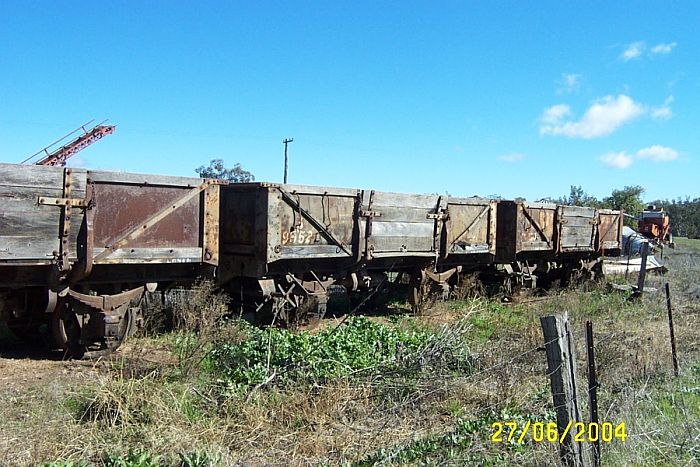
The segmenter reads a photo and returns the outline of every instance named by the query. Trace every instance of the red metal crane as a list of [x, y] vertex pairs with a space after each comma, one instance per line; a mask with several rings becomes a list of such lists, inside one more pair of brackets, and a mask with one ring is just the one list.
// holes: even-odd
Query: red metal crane
[[[113, 133], [116, 127], [113, 125], [104, 125], [101, 123], [89, 129], [84, 128], [91, 123], [92, 121], [85, 124], [46, 147], [23, 161], [24, 163], [32, 159], [41, 153], [46, 155], [36, 162], [35, 165], [52, 166], [65, 166], [66, 160], [88, 146], [105, 136]], [[49, 149], [80, 130], [84, 133], [74, 138], [74, 139], [55, 150], [49, 152]]]

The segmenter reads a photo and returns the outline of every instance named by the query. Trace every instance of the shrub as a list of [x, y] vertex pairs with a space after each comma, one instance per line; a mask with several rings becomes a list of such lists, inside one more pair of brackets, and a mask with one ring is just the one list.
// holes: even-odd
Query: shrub
[[321, 380], [377, 371], [380, 367], [395, 365], [410, 355], [414, 355], [430, 339], [427, 332], [402, 330], [376, 323], [364, 317], [350, 317], [343, 326], [326, 329], [318, 333], [300, 332], [296, 334], [288, 330], [273, 328], [261, 329], [244, 325], [249, 338], [238, 344], [220, 342], [215, 345], [209, 356], [210, 369], [225, 383], [245, 387], [253, 386], [275, 378], [282, 381], [305, 379]]

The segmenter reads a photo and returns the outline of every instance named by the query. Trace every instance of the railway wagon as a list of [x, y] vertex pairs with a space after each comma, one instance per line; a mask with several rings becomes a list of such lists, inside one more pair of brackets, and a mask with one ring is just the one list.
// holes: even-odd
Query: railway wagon
[[95, 171], [69, 168], [0, 164], [0, 315], [16, 335], [32, 340], [44, 339], [59, 347], [68, 347], [76, 355], [87, 349], [116, 347], [134, 327], [139, 318], [137, 304], [146, 289], [152, 290], [158, 284], [187, 283], [202, 275], [210, 275], [218, 257], [218, 181], [190, 178]]
[[385, 281], [387, 271], [410, 273], [414, 289], [429, 279], [446, 285], [447, 279], [463, 267], [471, 267], [492, 262], [495, 254], [495, 202], [478, 198], [456, 198], [437, 195], [403, 194], [370, 190], [256, 183], [221, 186], [220, 279], [240, 302], [254, 302], [257, 310], [266, 304], [283, 320], [300, 313], [322, 316], [325, 312], [327, 286], [340, 283], [350, 291], [372, 288]]
[[388, 271], [410, 276], [410, 302], [417, 307], [427, 286], [437, 284], [447, 293], [450, 281], [463, 271], [491, 271], [533, 286], [537, 278], [594, 270], [602, 254], [620, 252], [621, 213], [616, 211], [438, 195], [403, 194], [360, 189], [301, 186], [266, 183], [230, 184], [217, 180], [108, 172], [66, 168], [0, 164], [0, 315], [16, 334], [32, 339], [45, 338], [77, 355], [86, 349], [114, 348], [135, 328], [144, 291], [176, 284], [189, 285], [199, 277], [214, 278], [237, 301], [256, 312], [265, 308], [284, 321], [325, 314], [328, 286], [341, 283], [349, 291], [373, 289], [386, 281]]
[[502, 266], [508, 275], [518, 280], [519, 284], [532, 287], [536, 286], [538, 278], [547, 280], [560, 279], [568, 281], [575, 275], [602, 273], [600, 261], [603, 255], [618, 256], [621, 248], [622, 216], [621, 211], [603, 210], [587, 207], [559, 205], [551, 203], [534, 203], [504, 200], [498, 202], [497, 241], [496, 263]]

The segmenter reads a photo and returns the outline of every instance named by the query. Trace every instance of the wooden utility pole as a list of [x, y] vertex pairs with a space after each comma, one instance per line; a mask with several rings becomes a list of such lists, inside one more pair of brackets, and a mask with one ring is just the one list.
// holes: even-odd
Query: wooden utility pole
[[292, 142], [293, 142], [293, 138], [283, 139], [284, 149], [284, 172], [283, 183], [285, 184], [287, 183], [288, 163], [288, 144]]
[[544, 336], [553, 401], [556, 413], [558, 432], [560, 437], [560, 454], [563, 465], [579, 467], [584, 465], [581, 443], [574, 441], [574, 436], [576, 432], [575, 424], [581, 420], [578, 404], [575, 368], [575, 358], [570, 338], [570, 333], [568, 323], [568, 313], [562, 315], [546, 316], [541, 317], [541, 324]]

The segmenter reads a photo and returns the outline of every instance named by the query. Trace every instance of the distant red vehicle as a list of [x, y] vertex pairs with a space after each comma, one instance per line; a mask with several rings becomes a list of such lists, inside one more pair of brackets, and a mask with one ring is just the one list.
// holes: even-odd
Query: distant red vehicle
[[659, 243], [667, 244], [672, 247], [674, 246], [670, 227], [670, 216], [662, 208], [658, 208], [654, 205], [650, 205], [641, 213], [638, 224], [639, 232], [646, 237]]

